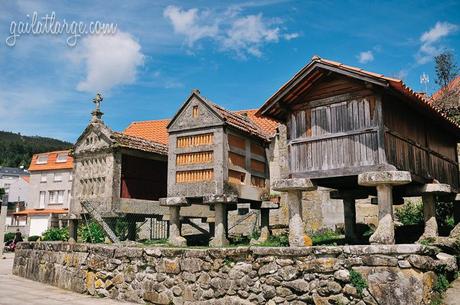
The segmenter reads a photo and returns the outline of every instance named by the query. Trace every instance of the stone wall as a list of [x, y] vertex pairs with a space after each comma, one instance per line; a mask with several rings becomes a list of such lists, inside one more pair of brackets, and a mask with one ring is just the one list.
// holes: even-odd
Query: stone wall
[[[319, 304], [380, 304], [429, 304], [433, 285], [436, 279], [435, 270], [457, 270], [455, 258], [447, 254], [437, 253], [435, 249], [419, 245], [348, 246], [336, 247], [278, 248], [253, 247], [216, 249], [146, 248], [98, 245], [58, 243], [21, 243], [16, 250], [13, 271], [16, 275], [82, 293], [141, 303], [168, 304]], [[360, 295], [350, 281], [350, 269], [362, 274], [369, 287]]]

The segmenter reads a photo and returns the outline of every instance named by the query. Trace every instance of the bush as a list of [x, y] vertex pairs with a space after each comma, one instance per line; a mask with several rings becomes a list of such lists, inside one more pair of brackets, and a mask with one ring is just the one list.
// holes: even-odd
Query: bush
[[396, 209], [395, 214], [397, 218], [402, 224], [407, 225], [420, 225], [424, 223], [423, 206], [422, 201], [409, 201], [400, 208]]
[[40, 240], [40, 236], [36, 235], [31, 235], [33, 236], [29, 236], [27, 240], [31, 242], [34, 242], [38, 240], [39, 238]]
[[441, 274], [438, 274], [435, 284], [433, 288], [434, 291], [441, 294], [447, 290], [449, 288], [450, 284], [448, 280], [445, 275]]
[[13, 240], [15, 236], [15, 233], [11, 232], [7, 232], [9, 233], [5, 233], [4, 236], [4, 241], [5, 243]]
[[352, 269], [350, 271], [350, 282], [353, 287], [355, 287], [359, 295], [362, 296], [364, 289], [368, 288], [368, 285], [366, 281], [360, 273]]
[[104, 242], [105, 238], [105, 236], [104, 232], [102, 228], [99, 224], [94, 221], [90, 221], [90, 222], [85, 223], [80, 226], [78, 232], [78, 234], [83, 242], [94, 243], [100, 243]]
[[42, 236], [42, 240], [45, 241], [67, 241], [69, 238], [69, 233], [67, 228], [63, 228], [50, 228], [43, 233]]

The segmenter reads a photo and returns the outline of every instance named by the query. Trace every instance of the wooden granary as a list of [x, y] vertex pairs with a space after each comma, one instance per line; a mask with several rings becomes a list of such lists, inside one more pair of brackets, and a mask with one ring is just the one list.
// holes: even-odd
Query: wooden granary
[[[251, 203], [259, 208], [269, 193], [269, 182], [268, 163], [265, 151], [269, 140], [263, 131], [246, 116], [228, 111], [201, 96], [199, 90], [194, 90], [190, 96], [169, 123], [168, 128], [169, 137], [168, 158], [168, 197], [162, 200], [163, 204], [170, 207], [171, 226], [176, 221], [174, 215], [178, 214], [181, 206], [200, 204], [209, 205], [215, 210], [215, 237], [212, 242], [216, 245], [222, 245], [226, 243], [226, 210], [236, 207], [237, 202]], [[178, 227], [175, 235], [174, 228], [170, 231], [170, 242], [174, 244], [183, 244], [184, 240], [180, 236]]]
[[[457, 145], [460, 135], [460, 127], [437, 109], [424, 96], [413, 91], [399, 80], [314, 56], [309, 64], [303, 68], [274, 94], [266, 102], [258, 111], [258, 115], [276, 119], [286, 124], [288, 129], [289, 167], [289, 178], [308, 178], [316, 185], [337, 189], [335, 196], [344, 199], [349, 238], [353, 236], [354, 214], [354, 199], [378, 194], [380, 223], [386, 215], [390, 215], [391, 221], [386, 221], [391, 232], [393, 195], [396, 202], [404, 196], [423, 196], [425, 205], [425, 217], [427, 221], [433, 218], [434, 208], [433, 195], [450, 195], [457, 192], [459, 187], [459, 172], [457, 152]], [[394, 242], [393, 236], [382, 237], [381, 223], [370, 242]], [[282, 189], [287, 190], [286, 185]]]

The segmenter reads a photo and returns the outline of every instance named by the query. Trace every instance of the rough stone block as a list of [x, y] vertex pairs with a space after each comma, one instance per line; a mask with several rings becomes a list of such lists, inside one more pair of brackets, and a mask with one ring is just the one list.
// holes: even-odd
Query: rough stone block
[[317, 188], [310, 179], [302, 178], [293, 178], [291, 179], [282, 179], [273, 181], [272, 188], [273, 190], [278, 191], [284, 192], [293, 191], [311, 191], [316, 189]]
[[402, 185], [410, 183], [412, 181], [410, 172], [404, 171], [377, 171], [375, 172], [366, 172], [358, 175], [358, 184], [364, 186], [390, 185]]

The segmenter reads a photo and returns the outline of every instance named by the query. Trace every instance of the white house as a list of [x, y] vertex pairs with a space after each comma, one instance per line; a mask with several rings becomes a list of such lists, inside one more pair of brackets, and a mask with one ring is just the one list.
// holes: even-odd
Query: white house
[[18, 225], [25, 222], [28, 228], [26, 235], [30, 236], [35, 235], [40, 235], [46, 230], [51, 227], [58, 227], [63, 224], [59, 216], [67, 214], [70, 200], [72, 183], [73, 159], [69, 154], [69, 150], [34, 154], [29, 169], [30, 174], [29, 191], [29, 200], [27, 209], [13, 213]]

